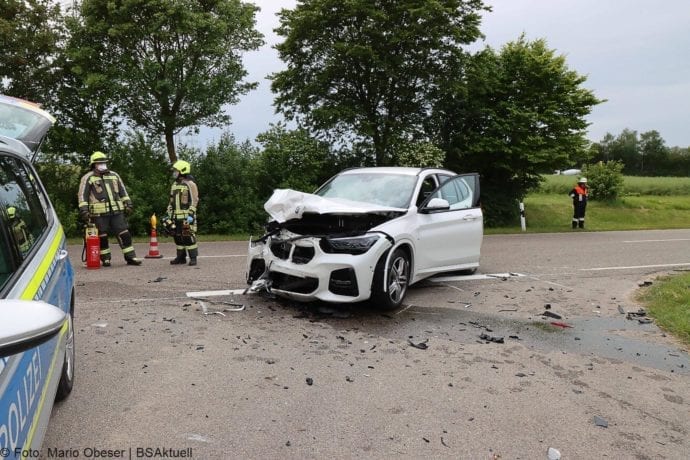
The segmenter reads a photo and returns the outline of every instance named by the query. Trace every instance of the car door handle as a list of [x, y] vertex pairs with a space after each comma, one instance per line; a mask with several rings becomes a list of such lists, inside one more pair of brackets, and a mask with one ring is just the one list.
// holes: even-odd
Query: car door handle
[[62, 251], [61, 249], [58, 255], [58, 260], [62, 260], [66, 258], [68, 255], [68, 251], [63, 249]]
[[472, 215], [468, 215], [463, 217], [463, 220], [468, 221], [472, 221], [478, 219], [478, 216]]

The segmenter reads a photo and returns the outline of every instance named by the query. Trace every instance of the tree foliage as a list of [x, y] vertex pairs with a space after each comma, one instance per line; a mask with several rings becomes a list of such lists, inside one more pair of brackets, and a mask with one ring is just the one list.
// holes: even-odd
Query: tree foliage
[[268, 131], [260, 134], [257, 138], [263, 149], [257, 160], [258, 190], [261, 197], [268, 199], [275, 188], [289, 188], [309, 193], [313, 191], [327, 179], [338, 171], [333, 169], [334, 163], [328, 144], [313, 138], [304, 129], [288, 130], [282, 125], [273, 125]]
[[254, 29], [254, 16], [258, 7], [238, 0], [85, 0], [81, 3], [79, 29], [74, 31], [78, 39], [79, 62], [75, 70], [82, 74], [82, 81], [97, 88], [110, 87], [114, 92], [118, 107], [133, 127], [145, 129], [150, 135], [164, 135], [170, 161], [176, 161], [174, 136], [187, 127], [193, 129], [202, 125], [214, 127], [227, 123], [230, 117], [222, 111], [223, 105], [237, 103], [239, 96], [254, 88], [256, 84], [243, 82], [247, 73], [240, 59], [243, 52], [257, 49], [263, 43], [261, 34]]
[[437, 106], [429, 129], [435, 132], [438, 143], [448, 154], [447, 165], [456, 171], [478, 171], [482, 178], [483, 205], [487, 211], [489, 224], [503, 224], [517, 218], [518, 203], [529, 191], [538, 187], [542, 173], [561, 167], [574, 152], [584, 152], [587, 142], [584, 136], [587, 125], [585, 118], [600, 101], [587, 89], [581, 87], [586, 78], [567, 67], [565, 58], [548, 48], [544, 40], [527, 41], [524, 37], [507, 44], [498, 52], [488, 47], [474, 55], [464, 70], [456, 72], [460, 77], [447, 85], [447, 89]]
[[275, 47], [288, 68], [272, 76], [272, 89], [276, 94], [275, 105], [280, 112], [319, 133], [330, 134], [332, 139], [346, 136], [351, 143], [364, 139], [372, 145], [375, 155], [375, 165], [390, 165], [393, 159], [391, 148], [397, 141], [419, 135], [421, 126], [431, 107], [431, 96], [446, 78], [447, 62], [458, 58], [462, 51], [461, 45], [471, 43], [479, 37], [480, 11], [486, 8], [481, 0], [303, 0], [292, 10], [283, 10], [279, 13], [280, 25], [276, 30], [285, 40]]
[[231, 135], [224, 135], [217, 145], [210, 145], [205, 154], [184, 152], [180, 155], [191, 162], [193, 175], [199, 189], [200, 203], [198, 214], [200, 233], [216, 233], [221, 234], [242, 233], [257, 229], [265, 219], [263, 208], [264, 201], [258, 195], [257, 190], [256, 147], [246, 142], [238, 145]]
[[51, 0], [0, 0], [0, 72], [0, 93], [44, 103], [50, 95], [49, 90], [56, 81], [53, 64], [60, 51], [60, 46], [64, 36], [64, 30], [60, 4]]
[[600, 162], [588, 165], [583, 168], [583, 174], [587, 176], [588, 182], [589, 196], [594, 200], [610, 201], [615, 199], [622, 193], [624, 180], [622, 172], [623, 170], [623, 164], [619, 161]]

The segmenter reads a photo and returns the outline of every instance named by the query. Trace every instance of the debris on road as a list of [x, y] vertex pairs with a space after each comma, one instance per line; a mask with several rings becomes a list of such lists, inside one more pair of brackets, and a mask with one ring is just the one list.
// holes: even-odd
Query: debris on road
[[481, 337], [479, 338], [488, 342], [500, 343], [504, 343], [504, 337], [502, 336], [493, 336], [485, 333], [481, 333], [479, 337]]
[[306, 380], [307, 385], [312, 386], [313, 384], [313, 379], [311, 377], [307, 377]]
[[550, 447], [549, 447], [547, 451], [547, 459], [550, 460], [559, 460], [561, 459], [561, 455], [560, 451], [554, 448]]
[[560, 315], [547, 310], [548, 311], [544, 311], [541, 316], [552, 317], [550, 318], [558, 319], [562, 319], [562, 316]]
[[572, 328], [574, 327], [566, 323], [560, 322], [550, 322], [551, 325], [557, 327], [564, 328]]
[[423, 342], [415, 343], [408, 339], [408, 343], [413, 347], [418, 349], [425, 350], [428, 348], [427, 341], [428, 343], [428, 339], [424, 340]]
[[599, 426], [604, 428], [608, 428], [608, 424], [607, 420], [599, 416], [594, 416], [594, 422], [596, 426]]

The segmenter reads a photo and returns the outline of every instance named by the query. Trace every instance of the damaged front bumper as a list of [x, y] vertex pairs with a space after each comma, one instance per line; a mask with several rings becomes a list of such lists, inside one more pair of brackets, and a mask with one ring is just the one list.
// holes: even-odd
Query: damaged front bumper
[[359, 302], [370, 298], [373, 279], [377, 264], [393, 245], [393, 239], [381, 232], [369, 232], [362, 235], [350, 237], [336, 237], [302, 236], [281, 228], [277, 233], [267, 235], [258, 240], [249, 242], [247, 266], [247, 283], [252, 285], [251, 290], [267, 289], [274, 294], [300, 301], [308, 301], [319, 300], [328, 302], [345, 303]]

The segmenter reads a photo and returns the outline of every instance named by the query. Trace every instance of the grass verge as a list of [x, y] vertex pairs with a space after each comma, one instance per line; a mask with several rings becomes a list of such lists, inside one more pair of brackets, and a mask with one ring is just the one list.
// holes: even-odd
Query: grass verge
[[636, 299], [645, 306], [649, 315], [654, 318], [658, 326], [681, 340], [686, 346], [690, 346], [690, 271], [676, 275], [671, 275], [659, 278], [654, 284], [639, 291]]

